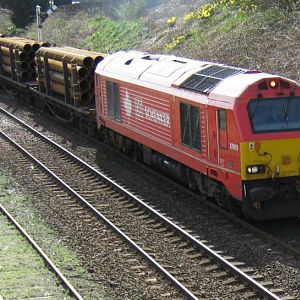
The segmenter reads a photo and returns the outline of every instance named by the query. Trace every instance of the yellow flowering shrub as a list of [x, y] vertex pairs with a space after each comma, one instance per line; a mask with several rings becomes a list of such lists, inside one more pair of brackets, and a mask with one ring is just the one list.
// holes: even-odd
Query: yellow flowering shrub
[[258, 8], [256, 4], [251, 3], [251, 1], [247, 0], [220, 0], [218, 1], [213, 2], [215, 3], [206, 4], [199, 8], [194, 12], [190, 12], [185, 15], [184, 18], [184, 22], [189, 22], [193, 20], [205, 19], [208, 18], [213, 15], [216, 11], [222, 7], [229, 6], [236, 6], [242, 8], [242, 9], [255, 10]]
[[176, 23], [177, 19], [174, 15], [173, 17], [169, 18], [167, 21], [168, 26], [173, 27]]
[[165, 50], [170, 50], [174, 49], [180, 45], [185, 39], [186, 41], [186, 37], [185, 35], [181, 35], [174, 38], [173, 38], [171, 43], [165, 45]]
[[218, 7], [219, 4], [217, 3], [214, 3], [210, 4], [206, 4], [203, 6], [197, 9], [196, 12], [191, 12], [185, 15], [184, 17], [184, 21], [187, 22], [188, 22], [195, 19], [202, 19], [209, 18], [215, 11]]
[[[253, 2], [249, 0], [216, 0], [215, 2], [203, 5], [195, 11], [187, 13], [184, 17], [184, 22], [188, 23], [194, 20], [204, 20], [209, 18], [219, 10], [219, 11], [223, 8], [234, 6], [240, 11], [251, 10], [255, 10], [259, 7], [257, 5], [253, 4]], [[173, 38], [171, 42], [165, 45], [165, 50], [172, 50], [176, 48], [181, 44], [189, 37], [193, 36], [197, 31], [192, 29], [185, 35], [181, 35]], [[173, 26], [176, 22], [176, 17], [172, 17], [167, 20], [168, 26]]]

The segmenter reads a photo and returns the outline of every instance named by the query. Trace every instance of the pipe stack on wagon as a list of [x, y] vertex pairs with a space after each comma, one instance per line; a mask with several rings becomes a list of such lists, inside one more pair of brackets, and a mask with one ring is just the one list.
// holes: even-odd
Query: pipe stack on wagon
[[36, 53], [41, 46], [48, 47], [49, 45], [48, 43], [38, 42], [30, 39], [15, 37], [5, 37], [4, 35], [0, 35], [0, 73], [5, 76], [9, 77], [16, 81], [20, 82], [29, 81], [35, 81], [37, 76], [36, 69], [36, 63], [35, 61]]
[[57, 47], [43, 48], [38, 49], [37, 56], [38, 82], [40, 91], [54, 97], [58, 97], [67, 103], [77, 107], [93, 104], [94, 100], [94, 73], [96, 65], [103, 59], [105, 55], [95, 52], [67, 47]]

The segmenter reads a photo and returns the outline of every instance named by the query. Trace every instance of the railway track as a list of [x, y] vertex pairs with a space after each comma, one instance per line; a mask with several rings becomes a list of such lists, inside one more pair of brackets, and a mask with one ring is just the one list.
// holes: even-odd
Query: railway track
[[[208, 201], [204, 198], [199, 197], [199, 194], [193, 192], [181, 185], [163, 175], [160, 174], [146, 166], [136, 161], [134, 161], [129, 157], [107, 145], [75, 128], [49, 115], [45, 115], [50, 122], [56, 122], [60, 124], [64, 127], [86, 139], [92, 143], [107, 150], [108, 151], [114, 153], [132, 165], [136, 165], [147, 173], [151, 173], [154, 176], [167, 183], [186, 194], [187, 194], [196, 199], [196, 201], [201, 203], [210, 210], [214, 211], [218, 214], [222, 214], [230, 222], [234, 222], [243, 228], [245, 228], [254, 234], [271, 243], [273, 243], [287, 253], [298, 259], [300, 256], [300, 244], [298, 241], [298, 228], [300, 228], [300, 217], [292, 219], [273, 220], [272, 222], [257, 222], [251, 223], [239, 218], [216, 205], [214, 202]], [[41, 111], [30, 105], [29, 107], [38, 113]], [[13, 94], [7, 99], [11, 103]], [[291, 237], [288, 233], [293, 231], [294, 235]], [[104, 172], [109, 173], [108, 169]], [[7, 90], [6, 94], [10, 94]]]
[[[135, 247], [136, 251], [144, 250], [142, 255], [180, 289], [188, 298], [195, 299], [202, 296], [199, 286], [204, 274], [205, 280], [211, 280], [213, 286], [223, 285], [228, 291], [228, 296], [237, 295], [243, 299], [260, 296], [278, 300], [284, 294], [284, 290], [278, 289], [269, 281], [256, 275], [256, 270], [246, 267], [242, 261], [235, 261], [234, 257], [224, 253], [220, 250], [214, 251], [213, 247], [185, 230], [130, 193], [98, 171], [89, 167], [83, 162], [57, 145], [49, 144], [49, 140], [40, 141], [40, 135], [27, 127], [24, 133], [24, 140], [21, 144], [41, 160], [45, 160], [45, 153], [56, 153], [55, 159], [51, 161], [46, 161], [48, 168], [57, 174], [56, 180], [63, 182], [58, 178], [65, 178], [71, 186], [65, 188], [91, 209], [108, 224], [113, 223], [118, 226], [113, 229], [119, 234], [131, 240], [131, 245]], [[3, 138], [9, 140], [8, 136], [2, 133]], [[77, 174], [71, 178], [65, 174]], [[104, 191], [107, 197], [98, 194]], [[293, 299], [293, 297], [286, 296], [286, 299]], [[174, 258], [179, 259], [175, 265]], [[33, 135], [29, 139], [28, 134]], [[14, 117], [8, 114], [9, 118]], [[42, 151], [37, 153], [37, 149]], [[52, 177], [56, 176], [52, 173]]]
[[[5, 259], [6, 263], [1, 266], [2, 278], [0, 285], [0, 300], [2, 296], [6, 299], [21, 299], [29, 297], [43, 297], [43, 299], [51, 299], [66, 298], [66, 293], [70, 296], [68, 299], [72, 299], [83, 300], [83, 298], [51, 260], [33, 239], [25, 230], [0, 203], [1, 232], [0, 237], [10, 237], [13, 239], [6, 240], [5, 244], [1, 245], [6, 247], [1, 249], [1, 263]], [[16, 247], [21, 246], [19, 241], [18, 246], [15, 240], [17, 235], [12, 232], [10, 228], [5, 228], [5, 224], [2, 217], [6, 217], [9, 222], [19, 233], [23, 237], [24, 237], [34, 250], [35, 254], [28, 253], [23, 246], [22, 253], [18, 253]], [[57, 282], [53, 281], [52, 285], [47, 282], [47, 288], [45, 282], [41, 282], [40, 276], [46, 281], [49, 281], [49, 276], [44, 274], [48, 271], [41, 269], [34, 270], [36, 257], [35, 253], [43, 260], [45, 264], [59, 280], [63, 287], [60, 290], [57, 286]], [[26, 264], [26, 261], [32, 259], [32, 260], [28, 266], [23, 268], [27, 270], [25, 274], [16, 272], [14, 266], [9, 262], [19, 263], [18, 268], [21, 269], [23, 264]], [[9, 281], [12, 285], [11, 287], [5, 279], [6, 278], [5, 274], [8, 274], [8, 277], [12, 276], [16, 277], [14, 281]], [[31, 276], [36, 277], [34, 282], [30, 280]], [[10, 247], [10, 253], [7, 253], [7, 247]], [[23, 279], [19, 277], [24, 275]], [[35, 283], [35, 287], [31, 285]], [[2, 233], [3, 230], [7, 230], [6, 231]]]

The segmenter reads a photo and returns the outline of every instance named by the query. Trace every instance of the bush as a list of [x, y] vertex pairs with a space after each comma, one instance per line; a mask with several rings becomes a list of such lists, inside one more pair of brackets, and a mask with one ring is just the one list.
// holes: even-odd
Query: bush
[[0, 0], [0, 5], [8, 8], [12, 10], [12, 14], [11, 18], [13, 23], [18, 27], [24, 27], [35, 19], [35, 9], [36, 5], [40, 5], [45, 12], [49, 5], [49, 0], [37, 0], [39, 1], [33, 0]]
[[116, 11], [116, 15], [119, 19], [124, 20], [131, 20], [143, 17], [147, 7], [147, 1], [145, 0], [127, 0], [127, 1], [120, 5], [120, 6]]
[[261, 7], [265, 9], [277, 8], [290, 11], [297, 9], [299, 9], [300, 5], [300, 1], [298, 0], [272, 0], [268, 1], [262, 0], [241, 0], [239, 1], [249, 4], [247, 5], [255, 4], [253, 5], [258, 5]]

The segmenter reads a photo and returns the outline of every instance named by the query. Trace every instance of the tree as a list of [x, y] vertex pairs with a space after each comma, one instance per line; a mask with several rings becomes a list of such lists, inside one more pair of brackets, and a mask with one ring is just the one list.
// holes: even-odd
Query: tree
[[63, 5], [72, 4], [72, 0], [54, 0], [54, 4], [58, 6]]
[[24, 27], [35, 19], [35, 9], [36, 5], [40, 5], [41, 6], [43, 11], [46, 11], [49, 6], [49, 1], [47, 0], [0, 0], [0, 6], [5, 7], [11, 10], [12, 10], [12, 22], [18, 27]]

